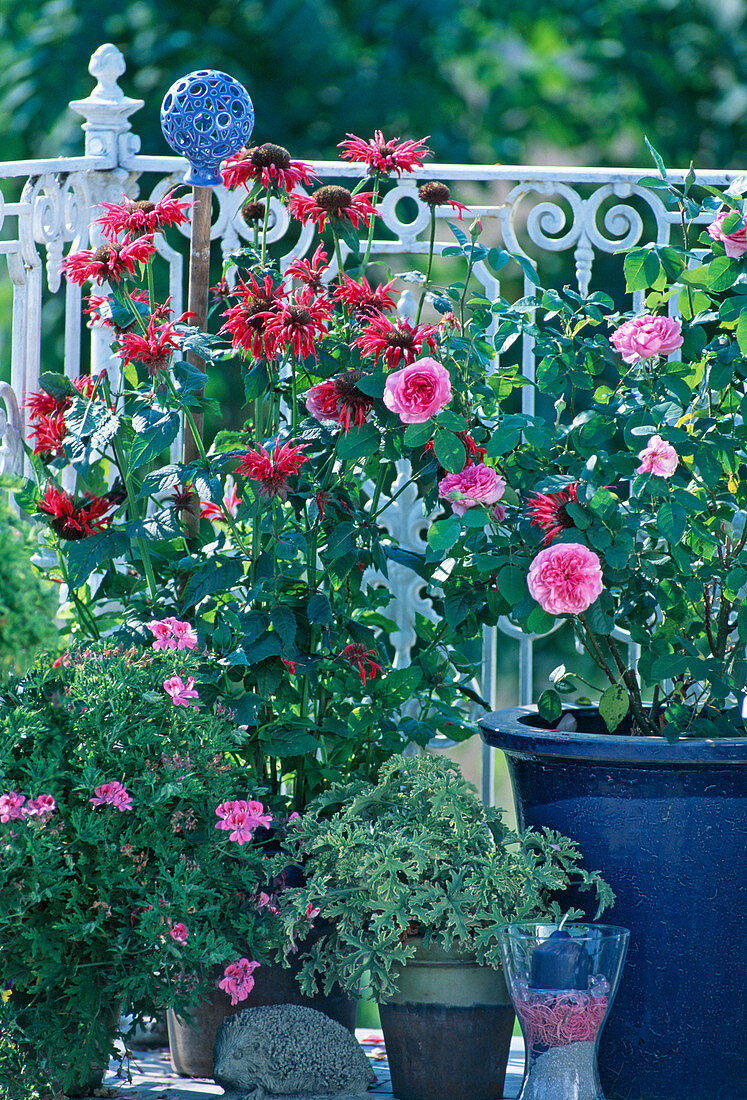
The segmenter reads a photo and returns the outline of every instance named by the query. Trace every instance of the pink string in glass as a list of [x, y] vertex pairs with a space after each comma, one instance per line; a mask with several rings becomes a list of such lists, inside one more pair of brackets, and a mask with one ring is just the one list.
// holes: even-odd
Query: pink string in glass
[[541, 1045], [547, 1047], [563, 1046], [570, 1043], [595, 1041], [608, 1009], [608, 999], [605, 995], [595, 997], [585, 993], [577, 992], [562, 994], [532, 992], [524, 999], [516, 999], [515, 1006], [524, 1029], [526, 1040], [529, 1046]]

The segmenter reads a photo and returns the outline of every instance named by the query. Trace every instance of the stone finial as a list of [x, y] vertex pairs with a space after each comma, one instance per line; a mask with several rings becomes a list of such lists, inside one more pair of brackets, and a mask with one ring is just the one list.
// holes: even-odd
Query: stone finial
[[124, 100], [124, 95], [117, 82], [119, 77], [123, 75], [126, 70], [126, 63], [120, 50], [114, 44], [106, 43], [100, 46], [91, 57], [88, 68], [89, 73], [96, 78], [98, 82], [90, 98], [104, 99], [108, 101]]
[[214, 1051], [214, 1079], [230, 1096], [246, 1100], [266, 1100], [272, 1096], [294, 1099], [360, 1097], [375, 1080], [375, 1076], [361, 1047], [348, 1030], [322, 1013], [303, 1006], [284, 1004], [248, 1008], [225, 1018], [218, 1030]]
[[87, 120], [82, 126], [86, 136], [86, 155], [111, 158], [114, 162], [110, 167], [124, 163], [139, 151], [140, 141], [131, 131], [129, 116], [144, 105], [144, 101], [127, 97], [118, 84], [118, 79], [125, 73], [126, 65], [122, 53], [114, 44], [107, 43], [100, 46], [92, 56], [88, 71], [96, 78], [97, 83], [90, 96], [83, 100], [71, 101], [68, 106]]

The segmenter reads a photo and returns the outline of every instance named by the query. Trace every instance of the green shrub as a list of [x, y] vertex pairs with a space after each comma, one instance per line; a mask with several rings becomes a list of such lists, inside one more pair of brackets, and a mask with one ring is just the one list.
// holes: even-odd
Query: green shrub
[[30, 560], [36, 546], [29, 523], [19, 520], [0, 494], [0, 682], [11, 675], [25, 673], [42, 650], [55, 649], [58, 632], [54, 622], [57, 605], [55, 586], [40, 577]]

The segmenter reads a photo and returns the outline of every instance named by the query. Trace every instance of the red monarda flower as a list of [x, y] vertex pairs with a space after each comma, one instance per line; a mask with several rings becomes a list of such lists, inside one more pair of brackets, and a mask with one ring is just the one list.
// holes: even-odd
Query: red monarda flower
[[117, 282], [126, 274], [135, 275], [135, 263], [147, 263], [155, 253], [152, 237], [144, 236], [132, 242], [120, 245], [114, 244], [105, 244], [95, 250], [82, 250], [67, 257], [63, 262], [62, 268], [70, 281], [82, 286], [84, 282], [89, 281], [99, 284], [106, 282]]
[[365, 422], [369, 411], [373, 406], [373, 399], [361, 391], [355, 383], [364, 375], [361, 371], [351, 370], [340, 376], [330, 379], [311, 387], [306, 394], [306, 408], [320, 422], [337, 423], [347, 432], [353, 424], [360, 426]]
[[277, 307], [265, 316], [265, 334], [266, 346], [271, 347], [271, 355], [281, 351], [291, 350], [297, 359], [316, 355], [315, 342], [317, 338], [326, 334], [330, 315], [331, 305], [325, 298], [314, 298], [314, 293], [311, 287], [306, 287], [301, 291], [295, 293], [291, 301], [279, 303]]
[[332, 295], [335, 301], [343, 303], [361, 319], [375, 317], [379, 315], [396, 309], [396, 303], [388, 292], [394, 284], [394, 280], [373, 288], [364, 276], [359, 282], [343, 274], [338, 282], [332, 289]]
[[[41, 454], [47, 461], [63, 452], [62, 445], [67, 431], [64, 416], [65, 411], [70, 407], [73, 399], [69, 396], [59, 399], [41, 390], [41, 392], [29, 394], [26, 403], [32, 421], [36, 420], [29, 437], [35, 440], [33, 454]], [[89, 376], [81, 376], [72, 382], [80, 394], [88, 399], [92, 397], [95, 387], [95, 380]]]
[[335, 185], [326, 185], [313, 192], [310, 197], [296, 194], [290, 196], [291, 214], [305, 225], [309, 220], [313, 221], [321, 232], [330, 218], [348, 219], [356, 230], [362, 222], [367, 228], [371, 217], [375, 216], [376, 212], [370, 201], [374, 192], [362, 192], [354, 195], [346, 188]]
[[401, 362], [406, 366], [413, 362], [421, 353], [424, 344], [428, 345], [432, 351], [435, 347], [438, 330], [437, 326], [412, 326], [407, 320], [398, 319], [394, 322], [381, 315], [371, 319], [367, 328], [352, 342], [360, 348], [364, 356], [373, 356], [375, 364], [382, 354], [389, 368], [396, 368]]
[[449, 187], [440, 181], [428, 181], [417, 190], [420, 200], [432, 208], [447, 204], [457, 211], [460, 221], [464, 213], [471, 214], [472, 212], [467, 206], [451, 199]]
[[526, 510], [531, 517], [531, 525], [539, 526], [545, 533], [543, 540], [544, 544], [549, 545], [563, 530], [575, 527], [572, 519], [567, 515], [566, 506], [569, 502], [577, 502], [577, 491], [579, 482], [570, 484], [564, 489], [554, 493], [537, 493], [529, 502]]
[[123, 196], [124, 201], [120, 204], [103, 202], [99, 205], [107, 212], [95, 222], [102, 227], [103, 234], [110, 242], [115, 242], [121, 233], [125, 241], [154, 233], [168, 226], [185, 224], [188, 220], [185, 212], [191, 208], [191, 203], [178, 200], [169, 193], [155, 203], [149, 200], [130, 200]]
[[303, 454], [304, 445], [295, 446], [289, 442], [281, 446], [278, 440], [272, 454], [261, 446], [245, 455], [236, 469], [237, 473], [246, 476], [260, 485], [260, 492], [267, 497], [278, 496], [283, 500], [287, 500], [287, 478], [299, 472], [300, 468], [309, 458]]
[[86, 495], [81, 503], [76, 505], [74, 499], [65, 491], [49, 484], [42, 500], [38, 503], [37, 510], [52, 517], [50, 526], [60, 538], [70, 540], [80, 540], [104, 529], [110, 523], [110, 517], [106, 515], [113, 508], [108, 498]]
[[341, 158], [354, 162], [365, 163], [370, 170], [384, 174], [395, 172], [399, 177], [403, 171], [410, 173], [417, 167], [422, 167], [424, 158], [432, 156], [432, 151], [424, 143], [426, 138], [417, 141], [394, 139], [385, 142], [382, 131], [376, 130], [373, 137], [367, 141], [348, 132], [346, 139], [337, 145], [342, 151]]
[[157, 327], [155, 316], [150, 316], [146, 336], [127, 331], [122, 337], [122, 347], [119, 353], [124, 363], [141, 362], [145, 365], [150, 376], [155, 376], [158, 371], [167, 367], [172, 352], [179, 349], [183, 336], [174, 331], [175, 325], [183, 319]]
[[287, 275], [302, 282], [317, 293], [325, 289], [323, 279], [323, 274], [328, 268], [328, 256], [321, 243], [315, 251], [311, 260], [303, 259], [296, 259], [287, 268]]
[[42, 455], [46, 461], [63, 453], [63, 444], [67, 431], [64, 412], [59, 412], [53, 415], [40, 415], [30, 434], [35, 443], [33, 453]]
[[265, 142], [264, 145], [248, 148], [243, 148], [226, 160], [221, 174], [225, 185], [230, 190], [242, 185], [248, 188], [258, 179], [264, 188], [270, 189], [273, 185], [290, 192], [300, 183], [307, 185], [318, 179], [310, 165], [303, 162], [291, 160], [289, 152], [280, 146]]
[[263, 283], [258, 283], [254, 276], [250, 274], [248, 283], [239, 280], [237, 288], [242, 297], [239, 303], [225, 311], [222, 315], [227, 320], [219, 332], [231, 334], [233, 348], [243, 350], [254, 358], [271, 357], [273, 353], [273, 343], [267, 339], [265, 328], [267, 320], [279, 307], [286, 294], [281, 286], [275, 286], [271, 275], [265, 275]]
[[[461, 440], [465, 448], [465, 467], [470, 465], [482, 463], [487, 452], [486, 448], [478, 447], [477, 443], [469, 433], [465, 431], [455, 433]], [[424, 452], [432, 454], [435, 458], [435, 439], [430, 439], [425, 445]]]
[[367, 679], [373, 679], [384, 670], [375, 659], [377, 655], [376, 651], [367, 649], [363, 643], [353, 643], [348, 645], [340, 652], [339, 657], [345, 660], [353, 666], [357, 666], [361, 679], [362, 684], [366, 685]]
[[223, 305], [232, 297], [236, 296], [238, 291], [228, 283], [227, 279], [224, 276], [220, 281], [209, 289], [211, 304], [216, 305]]

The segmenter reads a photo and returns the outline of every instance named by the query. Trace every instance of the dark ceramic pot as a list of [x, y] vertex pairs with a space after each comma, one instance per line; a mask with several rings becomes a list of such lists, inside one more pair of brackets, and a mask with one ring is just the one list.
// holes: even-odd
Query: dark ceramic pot
[[[520, 828], [548, 826], [578, 841], [587, 868], [599, 870], [617, 894], [615, 905], [603, 919], [630, 929], [630, 947], [618, 994], [601, 1039], [598, 1067], [606, 1100], [705, 1100], [743, 1100], [747, 1093], [747, 1044], [744, 1037], [745, 933], [744, 915], [747, 890], [747, 738], [691, 739], [669, 744], [664, 738], [609, 735], [594, 708], [574, 708], [578, 732], [556, 732], [538, 717], [535, 708], [515, 708], [491, 713], [479, 722], [484, 741], [506, 752]], [[582, 893], [571, 899], [594, 918]]]
[[397, 974], [397, 995], [379, 1007], [394, 1096], [398, 1100], [494, 1100], [502, 1095], [514, 1020], [514, 1012], [502, 972], [478, 965], [473, 955], [432, 947], [426, 948], [419, 941], [416, 955]]
[[297, 966], [286, 969], [279, 965], [262, 965], [254, 972], [255, 984], [247, 999], [232, 1007], [228, 995], [217, 987], [223, 970], [218, 967], [213, 976], [213, 987], [192, 1016], [192, 1023], [179, 1017], [170, 1009], [167, 1015], [170, 1052], [173, 1069], [181, 1076], [188, 1077], [213, 1078], [213, 1051], [217, 1030], [224, 1018], [247, 1008], [271, 1004], [293, 1004], [306, 1006], [322, 1012], [354, 1033], [357, 1013], [357, 1002], [340, 991], [327, 997], [320, 995], [311, 999], [302, 995], [296, 980]]

